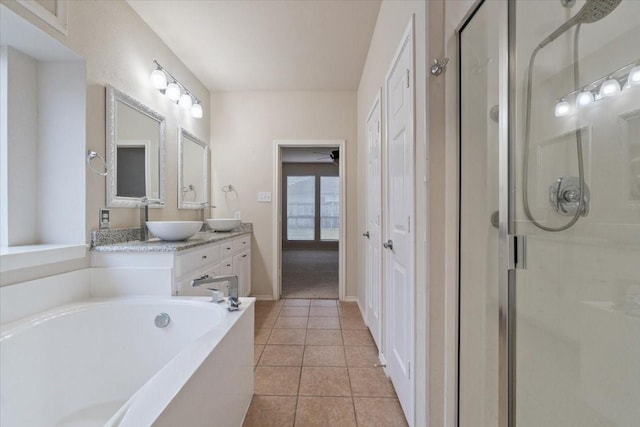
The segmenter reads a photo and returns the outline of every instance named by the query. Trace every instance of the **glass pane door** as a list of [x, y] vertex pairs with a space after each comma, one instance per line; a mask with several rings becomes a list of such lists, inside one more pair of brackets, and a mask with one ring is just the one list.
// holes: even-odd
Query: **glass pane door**
[[459, 426], [492, 427], [498, 425], [498, 176], [498, 118], [497, 114], [498, 92], [498, 26], [496, 22], [498, 2], [486, 1], [480, 7], [460, 33], [460, 94], [461, 98], [460, 115], [460, 336], [459, 363], [460, 386], [459, 395]]
[[287, 190], [287, 239], [297, 241], [315, 241], [315, 235], [316, 197], [316, 176], [287, 176], [286, 180]]
[[510, 35], [515, 42], [515, 91], [510, 100], [515, 111], [515, 214], [517, 234], [526, 236], [526, 267], [515, 271], [515, 423], [518, 427], [559, 426], [599, 427], [640, 425], [640, 84], [640, 47], [640, 1], [577, 1], [572, 8], [565, 8], [560, 1], [521, 1], [515, 2], [515, 32]]

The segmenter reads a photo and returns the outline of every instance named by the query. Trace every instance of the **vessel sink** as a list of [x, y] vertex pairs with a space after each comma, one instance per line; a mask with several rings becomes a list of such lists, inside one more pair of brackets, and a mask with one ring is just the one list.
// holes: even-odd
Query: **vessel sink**
[[147, 221], [146, 223], [148, 228], [154, 235], [162, 240], [169, 241], [178, 241], [185, 240], [195, 235], [201, 228], [203, 223], [200, 221]]
[[217, 218], [213, 219], [207, 219], [207, 223], [212, 230], [217, 231], [230, 231], [237, 227], [241, 224], [241, 219], [227, 218]]

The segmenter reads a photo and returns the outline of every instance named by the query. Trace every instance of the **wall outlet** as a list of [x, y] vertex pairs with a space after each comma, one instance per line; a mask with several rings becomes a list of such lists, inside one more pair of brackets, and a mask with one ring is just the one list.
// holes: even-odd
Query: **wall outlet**
[[106, 229], [110, 228], [110, 213], [109, 209], [101, 208], [99, 211], [99, 228], [102, 229]]
[[258, 202], [271, 202], [271, 192], [259, 192], [258, 195]]

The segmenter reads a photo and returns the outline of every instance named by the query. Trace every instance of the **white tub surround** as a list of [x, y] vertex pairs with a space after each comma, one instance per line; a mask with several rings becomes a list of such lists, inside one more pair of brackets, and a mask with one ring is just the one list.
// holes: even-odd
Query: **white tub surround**
[[[139, 297], [92, 300], [70, 304], [3, 325], [0, 330], [1, 403], [0, 424], [19, 427], [41, 425], [72, 426], [174, 426], [178, 425], [236, 427], [241, 424], [251, 399], [253, 390], [253, 346], [254, 298], [241, 298], [241, 311], [229, 313], [223, 305], [211, 303], [205, 298], [153, 298]], [[155, 327], [154, 318], [161, 313], [167, 313], [172, 321], [164, 328]]]
[[234, 274], [238, 276], [239, 296], [249, 296], [251, 292], [251, 231], [237, 231], [224, 233], [216, 232], [202, 232], [190, 239], [180, 242], [168, 242], [156, 240], [142, 242], [136, 241], [97, 246], [92, 249], [92, 262], [94, 278], [92, 296], [107, 296], [128, 294], [145, 295], [205, 296], [210, 294], [206, 286], [192, 287], [191, 280], [202, 277]]

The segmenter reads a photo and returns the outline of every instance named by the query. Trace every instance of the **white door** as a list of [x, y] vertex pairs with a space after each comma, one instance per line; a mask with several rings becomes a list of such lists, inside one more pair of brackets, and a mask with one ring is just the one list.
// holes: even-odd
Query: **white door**
[[381, 162], [381, 117], [380, 94], [378, 94], [367, 120], [367, 178], [366, 183], [367, 205], [367, 229], [364, 234], [366, 241], [366, 322], [378, 348], [382, 354], [382, 318], [381, 314], [382, 302], [382, 262], [381, 207], [382, 199]]
[[385, 268], [386, 274], [384, 319], [386, 330], [385, 336], [387, 371], [394, 385], [409, 425], [413, 425], [414, 415], [414, 375], [412, 371], [414, 364], [414, 302], [415, 298], [414, 259], [414, 107], [413, 19], [402, 40], [385, 82], [386, 116], [386, 146], [387, 164], [385, 180], [387, 185], [386, 216]]

